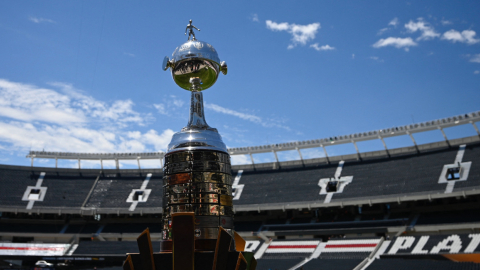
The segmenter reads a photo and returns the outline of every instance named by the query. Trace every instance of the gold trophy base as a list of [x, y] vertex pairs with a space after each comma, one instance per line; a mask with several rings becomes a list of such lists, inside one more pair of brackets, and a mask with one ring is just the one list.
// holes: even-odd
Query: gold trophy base
[[179, 213], [172, 214], [172, 230], [173, 240], [161, 241], [161, 252], [154, 254], [148, 227], [137, 239], [139, 253], [128, 253], [127, 258], [123, 265], [123, 270], [248, 270], [255, 270], [257, 264], [252, 252], [244, 252], [245, 240], [235, 232], [235, 239], [224, 229], [220, 226], [217, 239], [201, 239], [195, 240], [194, 231], [195, 226], [194, 223], [195, 216], [193, 212]]

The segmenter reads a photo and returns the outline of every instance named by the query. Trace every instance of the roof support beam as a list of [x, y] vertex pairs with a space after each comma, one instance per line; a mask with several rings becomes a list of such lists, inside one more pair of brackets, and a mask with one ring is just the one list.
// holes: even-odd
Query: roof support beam
[[476, 131], [478, 135], [479, 136], [480, 136], [480, 132], [478, 128], [475, 123], [476, 122], [470, 121], [471, 125], [472, 124]]
[[319, 145], [323, 148], [327, 162], [327, 164], [330, 164], [329, 158], [327, 153], [326, 149], [323, 144]]
[[278, 157], [278, 156], [275, 150], [272, 150], [273, 153], [275, 157], [276, 163], [274, 163], [273, 168], [273, 169], [277, 169], [276, 168], [277, 165], [279, 169], [280, 167], [280, 163]]
[[357, 159], [360, 160], [361, 160], [360, 153], [357, 145], [356, 144], [354, 140], [351, 140], [351, 141], [353, 144], [356, 150], [357, 154]]
[[451, 146], [446, 135], [444, 131], [441, 127], [439, 127], [437, 128], [441, 131], [444, 138], [446, 142], [449, 147]]
[[377, 137], [381, 140], [386, 152], [388, 157], [390, 157], [389, 151], [385, 142], [383, 138], [384, 137], [379, 136]]
[[303, 157], [301, 153], [299, 148], [296, 148], [297, 151], [300, 157], [300, 161], [301, 159], [303, 162]]
[[412, 134], [408, 131], [406, 133], [409, 135], [412, 141], [413, 142], [416, 149], [417, 153], [419, 153], [419, 150], [416, 142]]
[[277, 154], [275, 150], [272, 150], [273, 153], [275, 157], [276, 162], [279, 163], [279, 160]]

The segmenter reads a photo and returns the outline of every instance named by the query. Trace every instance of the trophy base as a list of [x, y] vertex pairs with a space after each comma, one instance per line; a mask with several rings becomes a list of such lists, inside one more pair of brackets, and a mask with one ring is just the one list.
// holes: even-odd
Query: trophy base
[[217, 239], [202, 239], [194, 240], [194, 230], [195, 226], [194, 217], [194, 213], [176, 213], [172, 215], [172, 228], [173, 240], [167, 240], [161, 241], [161, 251], [158, 253], [154, 253], [148, 227], [137, 239], [139, 253], [129, 253], [123, 265], [123, 270], [139, 270], [143, 269], [154, 270], [187, 270], [185, 269], [198, 270], [220, 269], [227, 270], [255, 270], [256, 266], [256, 261], [252, 252], [245, 252], [245, 240], [235, 233], [234, 238], [220, 225]]
[[[215, 251], [217, 239], [199, 239], [195, 240], [195, 252], [211, 251]], [[160, 252], [172, 252], [173, 248], [173, 241], [171, 240], [162, 240], [164, 241], [160, 241]]]

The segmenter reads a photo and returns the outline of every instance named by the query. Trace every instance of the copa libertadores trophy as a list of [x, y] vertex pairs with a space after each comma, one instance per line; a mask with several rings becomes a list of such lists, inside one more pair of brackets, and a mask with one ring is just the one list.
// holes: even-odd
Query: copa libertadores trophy
[[200, 30], [194, 26], [190, 20], [185, 32], [188, 36], [187, 42], [176, 48], [171, 59], [164, 57], [163, 70], [170, 69], [173, 80], [180, 87], [191, 92], [191, 101], [188, 125], [173, 135], [165, 156], [164, 175], [163, 222], [162, 220], [163, 232], [160, 244], [160, 253], [154, 253], [151, 242], [148, 229], [137, 238], [140, 254], [130, 254], [124, 264], [124, 270], [133, 270], [138, 268], [157, 270], [165, 269], [186, 270], [200, 269], [227, 270], [255, 270], [256, 262], [251, 252], [244, 252], [245, 242], [233, 229], [232, 179], [230, 157], [218, 131], [206, 123], [204, 112], [202, 91], [214, 85], [220, 72], [227, 75], [227, 66], [225, 62], [220, 62], [217, 52], [212, 45], [196, 39], [193, 29]]
[[217, 52], [213, 46], [207, 43], [196, 39], [192, 28], [198, 29], [191, 22], [187, 27], [188, 33], [188, 41], [176, 48], [171, 59], [165, 57], [163, 65], [164, 71], [170, 68], [172, 77], [176, 84], [182, 88], [191, 92], [190, 114], [188, 124], [179, 132], [175, 133], [169, 145], [165, 156], [164, 173], [164, 189], [165, 193], [163, 209], [164, 213], [163, 238], [161, 250], [171, 250], [172, 230], [172, 214], [186, 212], [193, 212], [195, 216], [195, 236], [197, 249], [214, 249], [220, 225], [229, 232], [233, 229], [232, 186], [230, 157], [220, 135], [216, 129], [209, 126], [205, 119], [202, 92], [214, 85], [220, 72], [227, 75], [227, 66], [225, 62], [220, 62]]

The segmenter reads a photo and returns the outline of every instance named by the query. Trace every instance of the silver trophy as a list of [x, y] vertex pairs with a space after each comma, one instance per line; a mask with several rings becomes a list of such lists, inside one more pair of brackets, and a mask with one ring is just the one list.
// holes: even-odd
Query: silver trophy
[[212, 45], [196, 39], [193, 29], [197, 29], [191, 21], [187, 26], [188, 38], [186, 42], [175, 49], [171, 59], [165, 57], [163, 64], [163, 70], [170, 69], [172, 77], [176, 84], [182, 88], [191, 91], [191, 97], [190, 114], [188, 124], [181, 131], [174, 134], [165, 155], [164, 174], [164, 200], [163, 240], [161, 244], [161, 251], [167, 251], [172, 250], [171, 246], [172, 234], [172, 214], [184, 212], [193, 212], [195, 216], [195, 250], [214, 250], [220, 225], [232, 234], [233, 226], [232, 182], [230, 157], [220, 135], [216, 129], [209, 126], [205, 119], [202, 91], [207, 89], [214, 85], [220, 72], [227, 74], [227, 66], [225, 62], [221, 62], [215, 49]]

